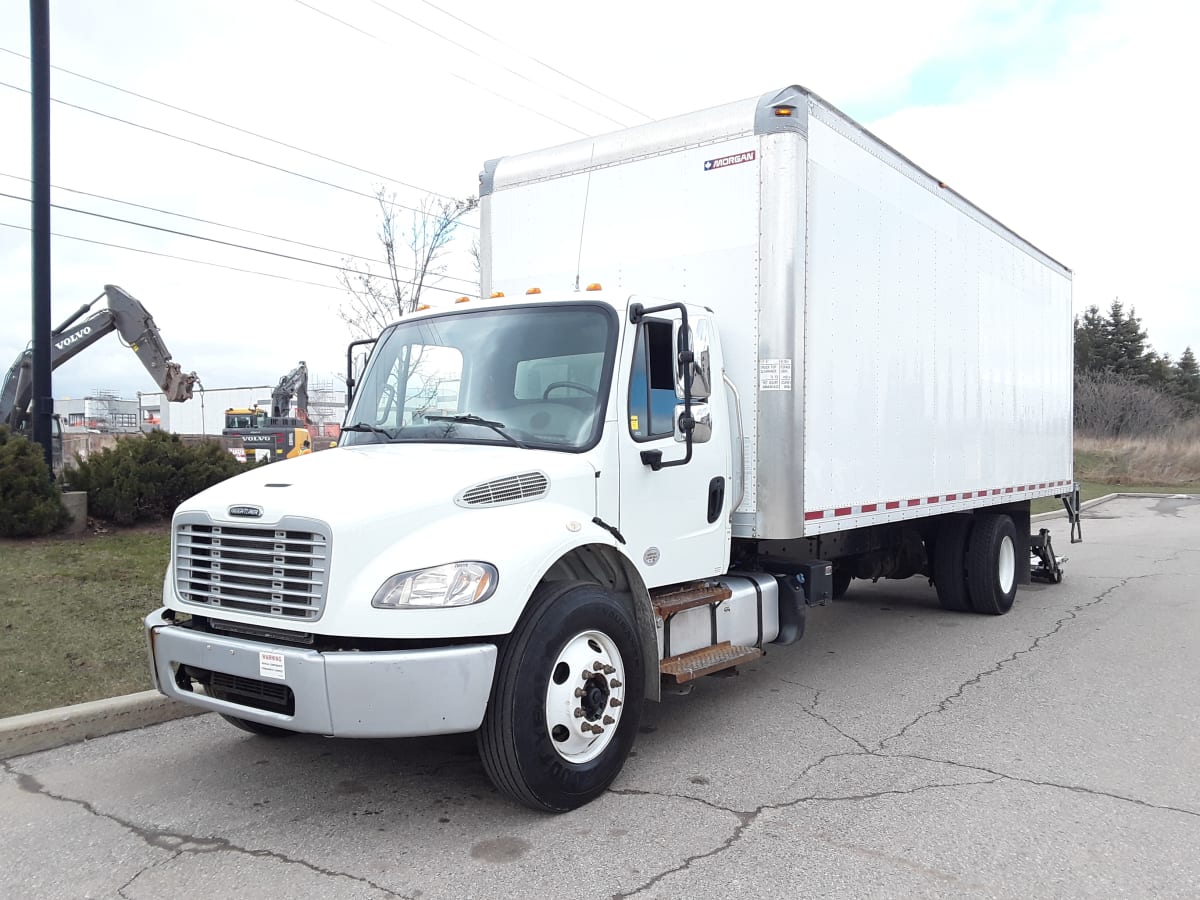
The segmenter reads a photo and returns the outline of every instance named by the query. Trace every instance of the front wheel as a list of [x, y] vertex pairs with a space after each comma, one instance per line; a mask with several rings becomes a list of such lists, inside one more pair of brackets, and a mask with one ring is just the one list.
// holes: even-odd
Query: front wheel
[[601, 794], [618, 775], [635, 739], [642, 707], [644, 676], [638, 634], [631, 610], [597, 585], [576, 583], [548, 583], [538, 588], [521, 620], [501, 649], [491, 695], [478, 738], [483, 765], [496, 787], [515, 800], [536, 809], [559, 812], [577, 808]]

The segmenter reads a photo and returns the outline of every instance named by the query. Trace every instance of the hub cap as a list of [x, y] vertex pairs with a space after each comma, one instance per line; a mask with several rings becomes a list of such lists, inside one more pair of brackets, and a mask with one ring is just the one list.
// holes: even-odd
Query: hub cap
[[1013, 543], [1010, 537], [1005, 535], [1002, 540], [998, 553], [998, 577], [1000, 589], [1003, 594], [1007, 594], [1011, 591], [1015, 578], [1015, 551]]
[[563, 759], [573, 763], [584, 763], [601, 754], [616, 734], [622, 712], [626, 691], [624, 667], [617, 647], [607, 635], [597, 631], [586, 631], [568, 640], [558, 655], [551, 670], [545, 701], [546, 725], [552, 744]]

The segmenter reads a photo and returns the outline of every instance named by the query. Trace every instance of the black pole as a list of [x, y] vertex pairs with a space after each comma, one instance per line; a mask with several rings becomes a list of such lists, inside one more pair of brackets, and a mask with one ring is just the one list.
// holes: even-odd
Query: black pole
[[52, 427], [53, 401], [50, 356], [51, 316], [50, 193], [50, 89], [49, 0], [30, 0], [31, 57], [32, 155], [33, 206], [32, 216], [33, 395], [33, 440], [42, 445], [47, 464], [52, 465]]

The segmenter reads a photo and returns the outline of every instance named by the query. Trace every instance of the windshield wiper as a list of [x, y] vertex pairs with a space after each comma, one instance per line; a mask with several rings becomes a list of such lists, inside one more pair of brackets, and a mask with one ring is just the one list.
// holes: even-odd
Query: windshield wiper
[[369, 432], [381, 435], [388, 439], [389, 441], [393, 440], [395, 436], [384, 429], [362, 422], [352, 424], [342, 427], [341, 431], [358, 432]]
[[526, 445], [505, 430], [504, 423], [487, 420], [472, 414], [452, 415], [425, 415], [425, 421], [444, 421], [459, 424], [472, 424], [490, 428], [510, 442], [522, 449], [528, 449]]

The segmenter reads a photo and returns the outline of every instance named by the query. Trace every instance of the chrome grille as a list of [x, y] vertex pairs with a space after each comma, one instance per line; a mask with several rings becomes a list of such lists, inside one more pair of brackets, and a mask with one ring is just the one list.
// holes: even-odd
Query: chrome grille
[[548, 479], [542, 472], [528, 472], [517, 475], [491, 481], [471, 487], [463, 491], [455, 501], [462, 506], [491, 506], [509, 504], [537, 498], [545, 494], [548, 489]]
[[177, 524], [174, 565], [177, 592], [185, 601], [225, 610], [234, 610], [298, 621], [311, 621], [319, 618], [323, 610], [328, 579], [330, 550], [328, 535], [317, 531], [286, 526], [219, 525], [184, 521]]

